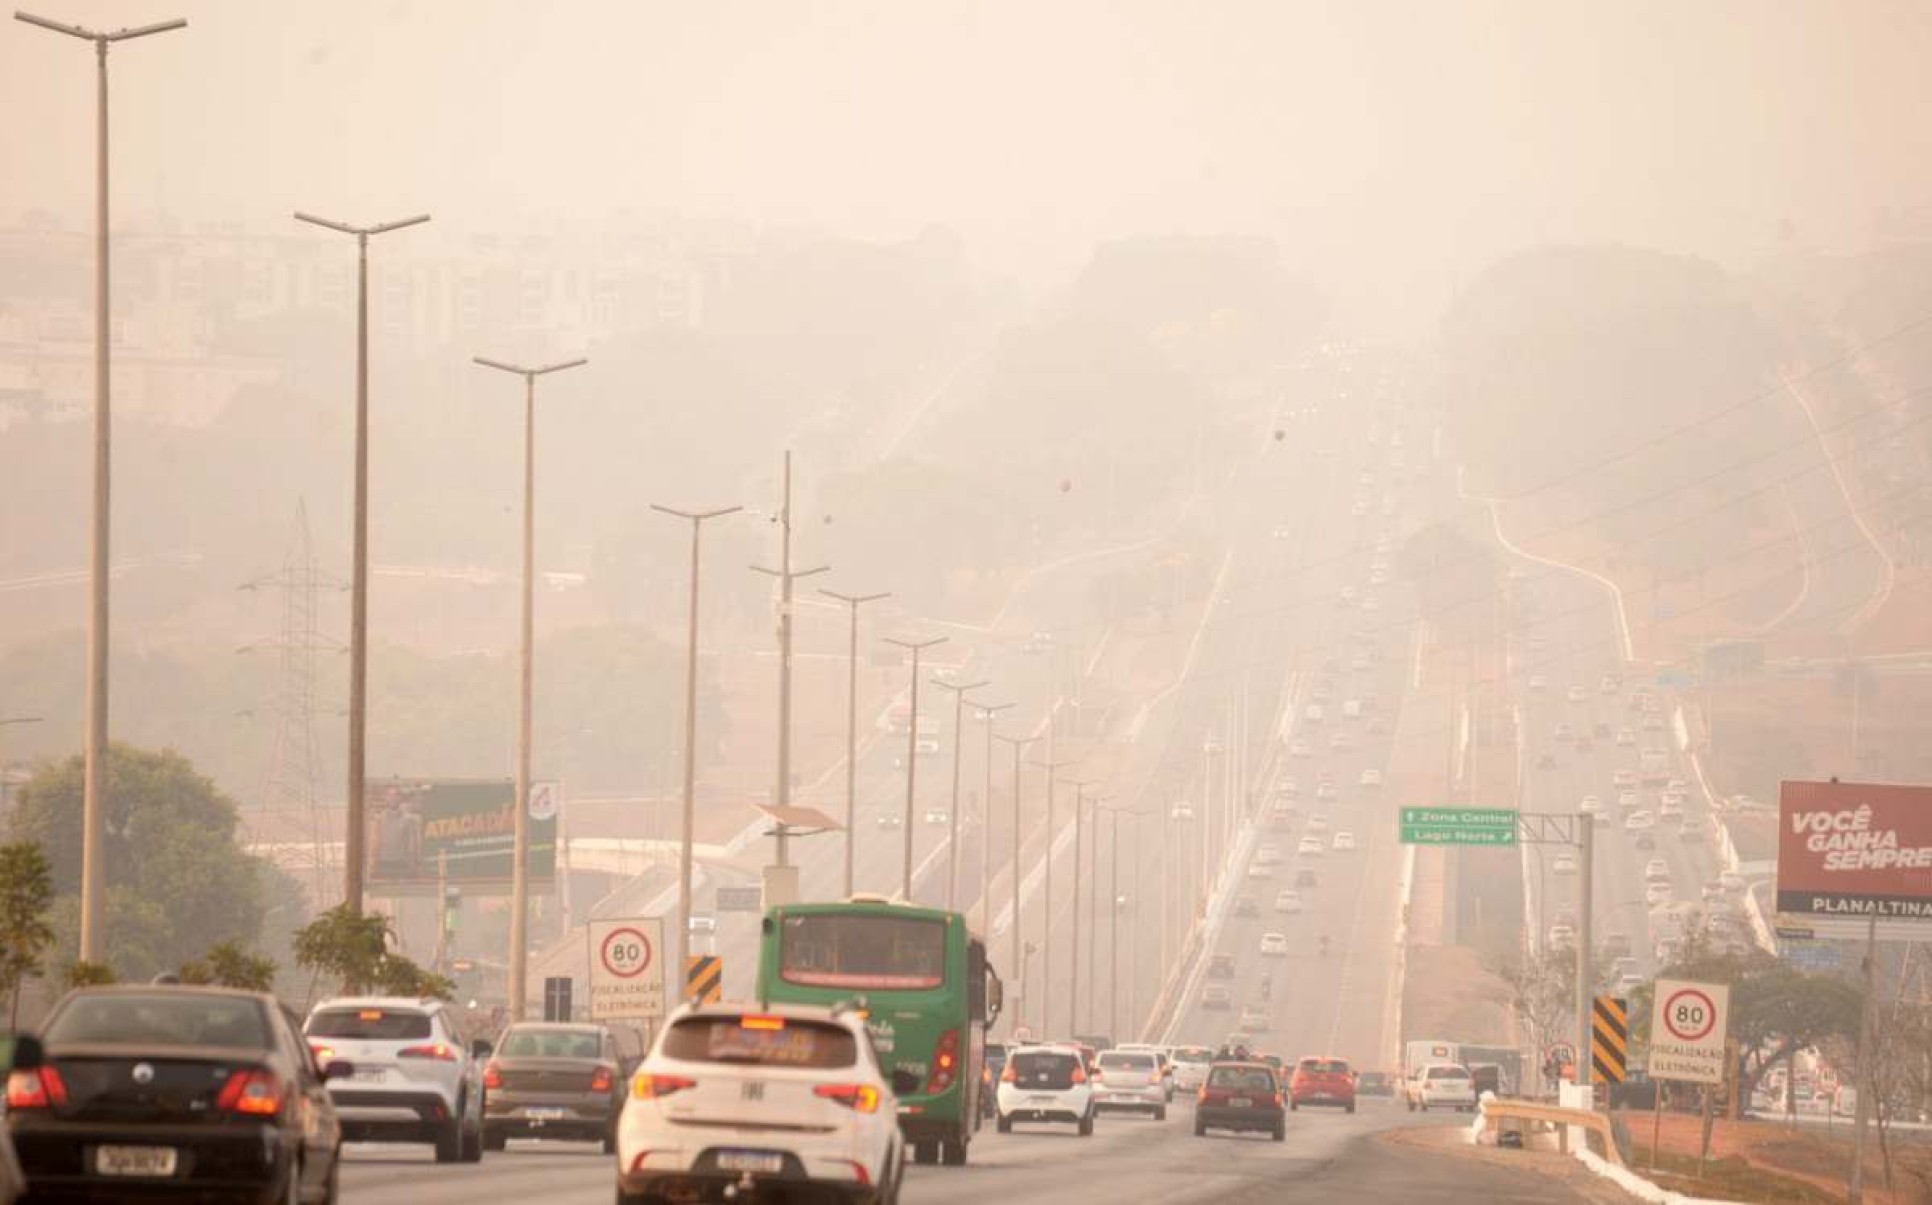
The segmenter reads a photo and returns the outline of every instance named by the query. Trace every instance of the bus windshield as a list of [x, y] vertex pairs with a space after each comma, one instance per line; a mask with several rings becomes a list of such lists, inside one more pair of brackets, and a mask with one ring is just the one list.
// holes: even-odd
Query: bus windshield
[[790, 914], [782, 920], [779, 974], [784, 981], [801, 986], [877, 990], [933, 990], [946, 986], [946, 927], [943, 920], [878, 914]]

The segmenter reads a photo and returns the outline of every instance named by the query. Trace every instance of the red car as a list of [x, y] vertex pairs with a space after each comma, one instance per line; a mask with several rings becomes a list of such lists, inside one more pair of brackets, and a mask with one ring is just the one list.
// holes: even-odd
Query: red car
[[1199, 1093], [1195, 1114], [1195, 1136], [1204, 1138], [1210, 1129], [1268, 1132], [1277, 1143], [1285, 1139], [1285, 1114], [1282, 1095], [1274, 1069], [1265, 1063], [1252, 1060], [1214, 1062]]
[[1355, 1112], [1357, 1088], [1356, 1076], [1346, 1059], [1312, 1056], [1302, 1058], [1294, 1068], [1289, 1085], [1290, 1109], [1297, 1110], [1304, 1104], [1337, 1106], [1349, 1113]]

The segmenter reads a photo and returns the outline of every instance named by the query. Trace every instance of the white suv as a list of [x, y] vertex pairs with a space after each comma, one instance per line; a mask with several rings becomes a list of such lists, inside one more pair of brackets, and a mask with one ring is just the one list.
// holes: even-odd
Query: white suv
[[1081, 1137], [1092, 1135], [1095, 1113], [1094, 1098], [1080, 1051], [1063, 1046], [1023, 1046], [1011, 1052], [1003, 1070], [997, 1098], [997, 1130], [1009, 1134], [1015, 1121], [1073, 1123]]
[[[667, 1200], [728, 1199], [742, 1189], [747, 1199], [766, 1199], [756, 1186], [768, 1182], [789, 1200], [789, 1191], [865, 1201], [897, 1201], [905, 1160], [895, 1089], [881, 1067], [859, 1011], [803, 1005], [688, 1005], [673, 1013], [650, 1053], [634, 1072], [618, 1128], [617, 1197], [618, 1205]], [[900, 1090], [917, 1090], [917, 1078], [902, 1070]]]
[[303, 1029], [320, 1065], [344, 1059], [354, 1068], [351, 1078], [332, 1080], [327, 1086], [346, 1140], [432, 1144], [438, 1162], [476, 1162], [482, 1158], [484, 1098], [480, 1067], [491, 1051], [488, 1041], [468, 1044], [442, 1000], [395, 997], [352, 997], [327, 1000], [313, 1008]]

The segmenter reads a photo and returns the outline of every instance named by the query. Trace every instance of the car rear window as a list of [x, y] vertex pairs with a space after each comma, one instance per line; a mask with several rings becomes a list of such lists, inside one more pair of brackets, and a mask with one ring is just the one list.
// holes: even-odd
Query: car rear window
[[814, 1069], [844, 1068], [856, 1064], [858, 1052], [854, 1036], [843, 1027], [798, 1019], [749, 1014], [689, 1018], [674, 1025], [664, 1036], [662, 1052], [665, 1057], [692, 1062], [738, 1063]]
[[1150, 1071], [1156, 1068], [1156, 1060], [1153, 1054], [1130, 1052], [1108, 1052], [1100, 1055], [1098, 1062], [1101, 1068], [1118, 1068], [1137, 1071]]
[[1276, 1089], [1276, 1081], [1272, 1072], [1267, 1067], [1233, 1067], [1223, 1066], [1212, 1069], [1207, 1086], [1238, 1091], [1271, 1092]]
[[502, 1058], [544, 1058], [599, 1059], [603, 1051], [600, 1036], [596, 1031], [564, 1031], [513, 1028], [502, 1038], [496, 1053]]
[[1350, 1070], [1349, 1065], [1343, 1060], [1310, 1059], [1303, 1059], [1299, 1065], [1301, 1070], [1308, 1073], [1329, 1074], [1348, 1074]]
[[1427, 1078], [1434, 1080], [1469, 1080], [1469, 1073], [1460, 1067], [1436, 1067], [1428, 1069]]
[[253, 999], [183, 992], [149, 994], [113, 992], [72, 997], [48, 1023], [42, 1038], [49, 1045], [97, 1043], [148, 1046], [194, 1046], [262, 1050], [271, 1045], [262, 1007]]
[[322, 1010], [311, 1016], [305, 1029], [307, 1036], [368, 1041], [390, 1041], [429, 1038], [432, 1033], [431, 1017], [423, 1011], [376, 1008], [336, 1008]]
[[1072, 1085], [1074, 1071], [1080, 1067], [1080, 1056], [1070, 1052], [1048, 1051], [1022, 1051], [1011, 1056], [1009, 1063], [1014, 1075], [1014, 1082], [1023, 1087], [1065, 1088]]
[[1209, 1048], [1193, 1047], [1176, 1048], [1171, 1054], [1175, 1062], [1204, 1063], [1212, 1062], [1212, 1052]]

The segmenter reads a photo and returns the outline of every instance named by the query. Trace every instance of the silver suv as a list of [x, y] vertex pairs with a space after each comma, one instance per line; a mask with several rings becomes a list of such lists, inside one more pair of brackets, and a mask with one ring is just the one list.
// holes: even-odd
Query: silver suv
[[331, 1081], [327, 1087], [347, 1141], [432, 1144], [439, 1163], [476, 1162], [482, 1158], [484, 1099], [480, 1064], [491, 1054], [489, 1042], [466, 1043], [455, 1018], [441, 1000], [394, 997], [348, 997], [323, 1001], [311, 1011], [303, 1030], [321, 1066], [336, 1058], [351, 1063], [353, 1076]]

